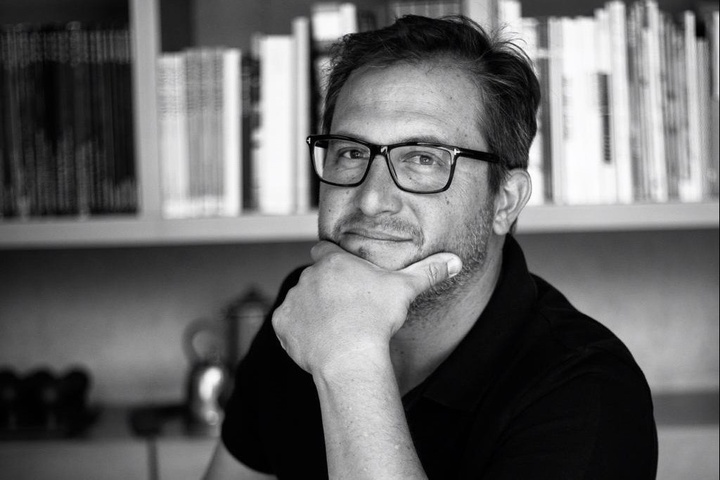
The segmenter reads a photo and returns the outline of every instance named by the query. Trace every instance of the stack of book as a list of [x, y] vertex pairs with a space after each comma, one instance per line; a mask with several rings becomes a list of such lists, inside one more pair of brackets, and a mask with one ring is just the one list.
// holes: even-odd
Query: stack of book
[[160, 137], [163, 215], [167, 218], [234, 216], [244, 212], [282, 215], [307, 212], [316, 206], [316, 182], [312, 169], [306, 137], [320, 128], [320, 117], [325, 88], [329, 45], [345, 34], [376, 27], [372, 15], [358, 10], [353, 3], [326, 2], [314, 4], [309, 15], [293, 18], [291, 34], [254, 34], [249, 53], [227, 48], [194, 48], [183, 52], [162, 54], [158, 62], [158, 90], [160, 110]]
[[127, 26], [109, 26], [72, 22], [67, 24], [9, 25], [0, 28], [0, 202], [0, 216], [25, 218], [30, 216], [111, 214], [136, 212], [137, 192], [135, 175], [129, 35]]
[[[212, 157], [204, 157], [204, 149], [165, 139], [170, 158], [163, 165], [185, 158], [183, 167], [165, 167], [168, 185], [186, 185], [181, 188], [165, 188], [169, 216], [232, 215], [245, 211], [273, 214], [303, 213], [315, 207], [315, 186], [305, 139], [309, 133], [319, 132], [326, 78], [329, 45], [345, 34], [374, 28], [409, 13], [436, 16], [463, 12], [489, 30], [496, 31], [527, 52], [541, 81], [543, 98], [538, 117], [539, 131], [530, 150], [529, 170], [534, 182], [531, 204], [605, 204], [672, 201], [695, 202], [718, 197], [718, 7], [701, 14], [688, 10], [679, 22], [660, 11], [655, 0], [641, 0], [632, 4], [611, 0], [588, 16], [524, 18], [519, 0], [390, 1], [383, 13], [362, 11], [350, 2], [322, 2], [313, 4], [308, 16], [295, 18], [290, 35], [255, 34], [252, 51], [243, 53], [240, 107], [242, 128], [241, 157], [223, 155], [219, 146]], [[193, 198], [193, 181], [204, 185], [219, 172], [223, 174], [225, 193], [206, 193], [201, 207], [171, 209], [173, 194]], [[162, 101], [164, 113], [177, 109]], [[185, 126], [195, 133], [202, 128]], [[232, 205], [225, 210], [217, 205]]]
[[[679, 23], [660, 11], [655, 1], [645, 0], [628, 5], [620, 1], [611, 1], [595, 11], [593, 16], [569, 17], [521, 18], [520, 38], [534, 62], [543, 88], [543, 98], [539, 119], [540, 130], [531, 151], [530, 170], [539, 192], [532, 203], [579, 204], [602, 204], [675, 201], [696, 202], [718, 196], [718, 13], [717, 8], [699, 18], [694, 12], [686, 11]], [[707, 36], [697, 36], [698, 25], [702, 26]]]
[[162, 210], [164, 218], [179, 218], [240, 215], [241, 209], [241, 124], [241, 57], [239, 49], [225, 48], [194, 48], [183, 52], [162, 54], [158, 61], [158, 93]]

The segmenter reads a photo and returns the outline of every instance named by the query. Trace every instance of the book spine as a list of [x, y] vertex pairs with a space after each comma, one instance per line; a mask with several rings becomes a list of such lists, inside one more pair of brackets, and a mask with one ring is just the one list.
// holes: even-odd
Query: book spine
[[38, 86], [33, 76], [33, 69], [31, 64], [30, 25], [17, 25], [15, 29], [16, 33], [16, 48], [18, 64], [18, 97], [20, 132], [20, 152], [21, 158], [20, 163], [21, 177], [19, 204], [20, 217], [29, 217], [37, 214], [37, 197], [35, 143], [36, 120], [35, 115], [33, 92]]
[[[532, 193], [528, 205], [538, 205], [544, 203], [545, 193], [543, 171], [543, 134], [542, 113], [539, 109], [537, 119], [538, 131], [530, 147], [528, 157], [528, 173], [530, 174], [532, 182]], [[540, 76], [540, 71], [538, 67], [539, 61], [539, 46], [538, 33], [539, 23], [537, 19], [527, 17], [522, 19], [521, 23], [522, 27], [521, 37], [525, 45], [525, 51], [533, 65], [538, 76]]]
[[255, 136], [259, 122], [258, 102], [259, 98], [259, 62], [257, 54], [256, 37], [249, 53], [241, 56], [241, 101], [242, 117], [241, 124], [242, 138], [241, 142], [242, 156], [242, 170], [241, 174], [242, 182], [242, 202], [243, 210], [251, 211], [257, 209], [257, 197], [256, 178], [254, 170]]
[[538, 55], [536, 67], [541, 86], [541, 102], [538, 114], [538, 137], [540, 137], [542, 166], [543, 203], [552, 202], [553, 198], [553, 171], [554, 161], [553, 138], [551, 115], [551, 88], [550, 68], [551, 54], [549, 40], [549, 20], [546, 16], [538, 20]]
[[646, 90], [647, 100], [646, 106], [647, 123], [646, 127], [648, 136], [649, 181], [650, 195], [651, 200], [657, 202], [666, 202], [668, 198], [668, 189], [665, 144], [663, 139], [664, 133], [662, 102], [661, 71], [661, 61], [662, 57], [660, 37], [660, 15], [657, 3], [651, 0], [646, 0], [645, 5], [646, 24], [643, 36], [645, 44], [646, 76], [647, 86]]
[[702, 187], [700, 175], [701, 169], [700, 96], [698, 74], [698, 65], [696, 27], [696, 18], [694, 12], [686, 11], [683, 18], [683, 26], [685, 50], [685, 80], [686, 84], [685, 93], [687, 105], [687, 114], [686, 119], [687, 123], [688, 151], [686, 164], [680, 167], [679, 194], [681, 200], [687, 202], [699, 201]]
[[204, 152], [203, 147], [204, 133], [202, 103], [202, 73], [201, 52], [197, 49], [187, 50], [186, 71], [186, 100], [188, 116], [188, 129], [189, 133], [188, 144], [189, 165], [188, 206], [188, 216], [194, 217], [200, 215], [203, 207], [202, 198], [204, 189], [203, 180], [203, 158]]
[[104, 93], [102, 55], [102, 33], [98, 28], [92, 27], [87, 30], [88, 46], [88, 77], [89, 86], [88, 99], [89, 103], [88, 122], [90, 133], [90, 143], [92, 150], [88, 159], [89, 185], [89, 208], [91, 214], [107, 213], [109, 209], [105, 201], [106, 176], [108, 159], [104, 143], [104, 112], [103, 97]]
[[558, 17], [549, 17], [548, 22], [549, 68], [549, 109], [552, 162], [552, 195], [553, 203], [561, 205], [566, 203], [566, 188], [564, 166], [565, 149], [564, 148], [565, 126], [564, 109], [565, 97], [563, 77], [563, 63], [566, 61], [563, 56], [564, 44], [562, 18]]
[[709, 34], [710, 84], [710, 118], [709, 122], [711, 143], [709, 163], [706, 168], [705, 176], [706, 180], [706, 198], [712, 198], [717, 199], [720, 194], [720, 92], [720, 14], [717, 9], [711, 12], [706, 20], [706, 30]]
[[260, 100], [261, 118], [259, 150], [255, 165], [259, 180], [259, 211], [268, 214], [293, 214], [295, 195], [294, 188], [296, 175], [294, 167], [295, 132], [292, 112], [294, 84], [292, 78], [294, 45], [291, 35], [268, 35], [262, 38], [260, 46], [260, 77], [262, 94]]
[[74, 103], [73, 107], [74, 119], [74, 130], [75, 190], [74, 194], [77, 204], [78, 214], [83, 217], [90, 215], [90, 193], [91, 189], [90, 166], [93, 148], [90, 120], [87, 115], [91, 110], [89, 97], [90, 85], [88, 66], [88, 42], [86, 29], [79, 22], [74, 22], [68, 25], [70, 36], [70, 59], [73, 78]]
[[603, 8], [595, 10], [595, 21], [596, 67], [594, 74], [596, 78], [597, 92], [596, 96], [599, 119], [600, 155], [599, 161], [600, 169], [598, 202], [604, 204], [612, 204], [618, 202], [617, 187], [617, 169], [614, 144], [614, 137], [612, 129], [612, 117], [614, 113], [612, 107], [611, 94], [612, 82], [611, 78], [612, 72], [611, 60], [610, 19], [608, 10]]
[[461, 2], [463, 14], [477, 23], [488, 31], [495, 31], [498, 27], [498, 10], [499, 12], [498, 0], [462, 0]]
[[78, 206], [76, 193], [75, 160], [74, 154], [75, 148], [75, 92], [73, 88], [74, 77], [71, 63], [70, 32], [68, 28], [60, 27], [55, 32], [58, 42], [58, 71], [57, 86], [54, 92], [57, 106], [57, 131], [56, 138], [58, 199], [60, 213], [64, 215], [75, 215], [78, 211]]
[[241, 154], [242, 148], [241, 144], [242, 118], [241, 93], [241, 50], [232, 48], [224, 51], [222, 59], [223, 65], [222, 93], [223, 97], [222, 108], [222, 135], [223, 145], [222, 180], [223, 184], [221, 206], [219, 213], [224, 216], [238, 216], [242, 209], [242, 172], [241, 165], [242, 159]]
[[7, 116], [6, 91], [6, 65], [8, 64], [7, 43], [5, 36], [4, 28], [0, 26], [0, 219], [10, 216], [12, 213], [9, 207], [9, 182], [7, 181], [9, 170], [8, 145], [6, 125], [10, 120]]
[[612, 156], [615, 163], [616, 175], [617, 201], [623, 204], [631, 204], [634, 198], [632, 163], [630, 140], [630, 111], [627, 42], [626, 10], [625, 3], [621, 1], [612, 1], [607, 4], [610, 42], [610, 72], [611, 132]]
[[295, 85], [294, 98], [295, 102], [294, 107], [295, 126], [294, 139], [294, 144], [296, 180], [295, 190], [296, 194], [295, 203], [297, 212], [308, 212], [311, 207], [311, 179], [313, 175], [309, 152], [305, 139], [311, 133], [311, 110], [312, 106], [311, 95], [311, 42], [310, 23], [308, 17], [298, 17], [293, 20], [292, 28], [295, 48], [294, 57], [294, 71]]
[[710, 121], [711, 117], [710, 110], [711, 101], [709, 43], [706, 38], [698, 38], [697, 43], [697, 63], [698, 71], [697, 76], [698, 80], [699, 104], [700, 147], [699, 184], [699, 200], [706, 196], [705, 194], [708, 188], [707, 183], [707, 173], [712, 163], [710, 156], [712, 145], [711, 136], [719, 133], [710, 131]]
[[628, 44], [628, 70], [630, 90], [630, 133], [633, 187], [635, 194], [634, 201], [643, 201], [647, 199], [645, 186], [643, 181], [645, 177], [644, 164], [644, 154], [646, 150], [643, 139], [643, 126], [644, 122], [641, 86], [642, 79], [641, 70], [640, 24], [642, 20], [641, 6], [636, 3], [631, 6], [627, 20]]
[[169, 53], [161, 56], [158, 60], [158, 96], [162, 208], [162, 213], [165, 218], [182, 218], [188, 215], [187, 208], [188, 159], [187, 152], [188, 143], [187, 134], [187, 128], [185, 104], [185, 56], [181, 53]]
[[117, 75], [120, 94], [120, 98], [117, 104], [120, 113], [117, 117], [119, 124], [120, 138], [124, 139], [120, 156], [121, 161], [116, 164], [116, 176], [120, 182], [119, 187], [123, 204], [123, 213], [133, 213], [137, 211], [138, 202], [135, 149], [135, 141], [134, 137], [132, 99], [133, 92], [132, 83], [132, 60], [130, 44], [130, 31], [125, 27], [116, 32], [118, 44], [118, 61], [117, 65], [118, 71]]
[[678, 77], [677, 72], [680, 68], [677, 56], [677, 31], [673, 22], [666, 16], [662, 14], [660, 28], [661, 52], [661, 68], [662, 108], [664, 123], [664, 139], [666, 158], [668, 200], [676, 202], [679, 198], [679, 164], [681, 139], [679, 126], [681, 119], [678, 103], [679, 94], [678, 87]]

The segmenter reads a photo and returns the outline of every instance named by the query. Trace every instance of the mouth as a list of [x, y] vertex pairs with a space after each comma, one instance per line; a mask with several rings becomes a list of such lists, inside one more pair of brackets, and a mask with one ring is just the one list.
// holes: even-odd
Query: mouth
[[401, 243], [402, 242], [411, 242], [412, 238], [402, 236], [376, 230], [368, 230], [361, 228], [355, 228], [343, 232], [343, 236], [349, 239], [355, 238], [361, 240], [363, 239], [381, 242]]
[[381, 242], [396, 243], [411, 242], [414, 240], [410, 237], [404, 236], [386, 232], [384, 231], [372, 230], [360, 228], [353, 228], [343, 232], [342, 236], [349, 240], [365, 240]]

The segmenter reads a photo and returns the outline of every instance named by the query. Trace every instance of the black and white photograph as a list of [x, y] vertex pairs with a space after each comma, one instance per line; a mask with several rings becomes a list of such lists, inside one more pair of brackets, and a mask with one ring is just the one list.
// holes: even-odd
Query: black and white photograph
[[0, 0], [0, 479], [13, 480], [720, 480], [720, 238], [720, 2], [713, 0]]

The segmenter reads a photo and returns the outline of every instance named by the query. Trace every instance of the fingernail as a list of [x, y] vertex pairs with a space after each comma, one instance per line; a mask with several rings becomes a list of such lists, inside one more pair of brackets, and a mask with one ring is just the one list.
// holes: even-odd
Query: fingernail
[[461, 260], [457, 257], [454, 257], [450, 260], [449, 260], [447, 264], [448, 272], [450, 278], [456, 275], [460, 272], [462, 268], [462, 264]]

